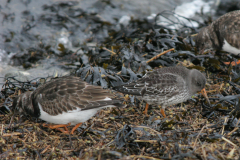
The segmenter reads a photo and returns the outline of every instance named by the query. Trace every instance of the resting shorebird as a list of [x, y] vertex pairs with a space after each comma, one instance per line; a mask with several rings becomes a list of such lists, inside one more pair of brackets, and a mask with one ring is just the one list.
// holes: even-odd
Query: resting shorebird
[[119, 86], [114, 88], [114, 90], [127, 94], [135, 95], [140, 98], [147, 102], [146, 107], [144, 113], [147, 114], [148, 104], [157, 105], [162, 106], [161, 110], [162, 116], [166, 117], [164, 110], [166, 106], [167, 106], [183, 102], [190, 98], [195, 93], [202, 90], [202, 94], [207, 97], [204, 87], [205, 87], [206, 81], [205, 77], [202, 73], [195, 69], [190, 70], [186, 68], [181, 66], [175, 67], [169, 67], [157, 69], [151, 72], [149, 72], [140, 79], [134, 82], [125, 85]]
[[[57, 129], [65, 133], [69, 133], [66, 126], [73, 125], [77, 125], [72, 129], [71, 134], [84, 122], [86, 121], [96, 114], [98, 110], [108, 107], [124, 107], [121, 100], [114, 97], [110, 90], [103, 89], [99, 86], [94, 86], [87, 83], [77, 77], [70, 76], [68, 77], [63, 77], [52, 80], [42, 85], [32, 92], [27, 92], [20, 95], [14, 99], [13, 104], [13, 108], [21, 113], [23, 113], [39, 118], [43, 120], [57, 125], [44, 125], [53, 129]], [[64, 126], [65, 130], [59, 128]]]
[[236, 10], [238, 11], [233, 11], [225, 14], [213, 22], [208, 26], [204, 28], [202, 28], [196, 37], [196, 46], [198, 50], [202, 53], [204, 50], [208, 49], [223, 50], [236, 55], [240, 54], [240, 10]]

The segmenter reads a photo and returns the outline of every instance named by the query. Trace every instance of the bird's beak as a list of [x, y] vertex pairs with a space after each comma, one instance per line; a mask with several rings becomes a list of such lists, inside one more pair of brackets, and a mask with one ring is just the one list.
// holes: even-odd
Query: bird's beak
[[211, 104], [208, 97], [206, 92], [204, 87], [201, 91], [202, 94], [205, 98], [211, 107]]

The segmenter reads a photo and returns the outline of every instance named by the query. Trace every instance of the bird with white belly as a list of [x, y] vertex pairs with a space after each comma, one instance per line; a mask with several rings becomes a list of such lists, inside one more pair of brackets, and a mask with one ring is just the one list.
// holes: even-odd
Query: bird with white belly
[[126, 105], [122, 104], [122, 100], [117, 98], [112, 94], [110, 90], [104, 89], [98, 86], [91, 85], [77, 77], [70, 76], [66, 77], [57, 78], [46, 83], [42, 85], [32, 92], [27, 92], [20, 95], [14, 99], [13, 103], [13, 107], [14, 111], [36, 117], [53, 124], [47, 125], [43, 125], [45, 126], [54, 129], [60, 130], [61, 132], [69, 134], [67, 126], [71, 125], [75, 125], [75, 126], [70, 133], [72, 134], [81, 124], [89, 119], [97, 113], [100, 109], [108, 107], [123, 107]]
[[233, 11], [225, 14], [213, 22], [208, 26], [204, 28], [202, 28], [196, 37], [196, 47], [200, 52], [204, 52], [204, 50], [209, 49], [222, 50], [231, 53], [235, 55], [239, 55], [240, 53], [240, 10], [236, 10], [238, 11]]

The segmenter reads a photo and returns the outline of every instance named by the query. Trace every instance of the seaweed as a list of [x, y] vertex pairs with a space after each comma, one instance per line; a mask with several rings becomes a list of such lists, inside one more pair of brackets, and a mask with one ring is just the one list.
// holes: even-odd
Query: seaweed
[[[198, 93], [186, 102], [166, 107], [166, 119], [162, 116], [157, 106], [150, 106], [148, 115], [143, 114], [145, 103], [133, 96], [125, 95], [126, 108], [111, 108], [102, 110], [76, 130], [74, 135], [66, 135], [57, 131], [44, 128], [42, 120], [27, 116], [19, 115], [12, 117], [12, 109], [11, 105], [14, 98], [23, 92], [35, 90], [41, 84], [51, 79], [51, 77], [39, 77], [30, 81], [20, 81], [13, 77], [7, 78], [0, 94], [0, 135], [0, 159], [9, 159], [25, 158], [32, 159], [60, 159], [64, 158], [81, 159], [239, 159], [240, 152], [239, 147], [240, 136], [239, 123], [239, 101], [240, 97], [239, 82], [239, 63], [233, 67], [232, 63], [226, 64], [225, 61], [237, 61], [238, 57], [222, 53], [208, 52], [201, 56], [196, 50], [194, 40], [190, 35], [195, 33], [200, 29], [187, 25], [185, 20], [194, 22], [188, 18], [184, 20], [174, 13], [169, 11], [162, 12], [157, 15], [155, 22], [150, 21], [145, 18], [131, 19], [126, 27], [118, 26], [116, 21], [108, 21], [99, 16], [97, 7], [90, 11], [75, 6], [78, 2], [60, 2], [42, 6], [46, 13], [40, 16], [34, 21], [25, 25], [22, 30], [22, 36], [33, 41], [41, 39], [40, 43], [34, 47], [26, 45], [26, 49], [17, 43], [23, 44], [26, 42], [16, 42], [14, 33], [5, 36], [6, 48], [13, 46], [12, 50], [20, 47], [19, 52], [11, 58], [12, 65], [20, 65], [26, 68], [34, 67], [39, 62], [47, 57], [56, 58], [56, 62], [64, 62], [62, 67], [72, 70], [72, 74], [80, 77], [88, 83], [110, 89], [117, 86], [134, 81], [140, 78], [147, 72], [159, 67], [182, 65], [190, 69], [194, 68], [199, 70], [205, 74], [207, 78], [206, 90], [210, 99], [211, 105]], [[86, 39], [82, 42], [71, 43], [77, 48], [71, 48], [66, 44], [56, 44], [32, 35], [30, 31], [39, 26], [40, 22], [56, 30], [63, 27], [70, 33], [70, 37], [74, 42], [77, 38], [73, 35], [81, 36], [85, 32]], [[173, 29], [168, 25], [157, 22], [158, 17], [168, 15], [174, 16], [177, 21], [167, 21], [173, 26], [178, 25], [178, 29]], [[104, 6], [115, 7], [110, 1], [102, 1], [95, 4]], [[30, 13], [24, 12], [24, 18], [29, 18]], [[9, 19], [12, 15], [6, 15]]]

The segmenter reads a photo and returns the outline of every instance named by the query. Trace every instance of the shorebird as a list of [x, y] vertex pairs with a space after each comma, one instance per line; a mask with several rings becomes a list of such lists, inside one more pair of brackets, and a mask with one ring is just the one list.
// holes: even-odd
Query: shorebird
[[220, 17], [209, 25], [209, 26], [202, 28], [196, 37], [196, 48], [202, 53], [207, 49], [222, 50], [231, 53], [235, 55], [239, 55], [240, 53], [240, 10], [236, 10], [238, 11], [234, 11], [227, 13]]
[[[76, 126], [71, 130], [70, 134], [72, 134], [81, 124], [89, 119], [96, 114], [98, 110], [108, 107], [124, 107], [121, 100], [114, 97], [110, 90], [103, 89], [99, 86], [90, 85], [82, 80], [78, 77], [68, 76], [70, 77], [65, 77], [57, 78], [46, 83], [42, 85], [32, 92], [27, 92], [20, 95], [14, 99], [13, 103], [13, 107], [15, 111], [39, 118], [47, 122], [55, 124], [56, 125], [42, 125], [52, 129], [56, 129], [61, 131], [61, 132], [69, 134], [67, 126], [72, 125]], [[61, 128], [63, 126], [65, 130]]]
[[202, 90], [202, 94], [206, 97], [209, 103], [206, 92], [204, 88], [206, 83], [206, 79], [204, 75], [199, 71], [195, 69], [190, 70], [186, 68], [181, 66], [173, 67], [160, 68], [146, 74], [140, 79], [134, 82], [113, 88], [115, 90], [127, 94], [135, 95], [139, 98], [147, 102], [144, 113], [147, 114], [149, 104], [162, 106], [161, 110], [162, 116], [166, 117], [164, 110], [166, 106], [167, 106], [183, 102], [189, 99], [194, 94]]

